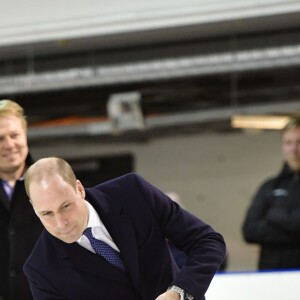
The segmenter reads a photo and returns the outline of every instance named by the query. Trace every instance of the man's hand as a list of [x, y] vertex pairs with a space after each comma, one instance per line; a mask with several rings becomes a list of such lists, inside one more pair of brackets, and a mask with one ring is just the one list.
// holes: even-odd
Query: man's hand
[[166, 292], [158, 296], [155, 300], [180, 300], [180, 294], [172, 290], [167, 290]]

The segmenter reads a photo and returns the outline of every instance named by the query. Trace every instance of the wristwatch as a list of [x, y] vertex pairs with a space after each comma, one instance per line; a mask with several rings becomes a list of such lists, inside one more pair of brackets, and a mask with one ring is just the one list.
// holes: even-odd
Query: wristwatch
[[193, 296], [188, 293], [183, 289], [175, 285], [173, 285], [169, 287], [168, 290], [172, 290], [176, 292], [180, 295], [180, 300], [193, 300], [194, 298]]

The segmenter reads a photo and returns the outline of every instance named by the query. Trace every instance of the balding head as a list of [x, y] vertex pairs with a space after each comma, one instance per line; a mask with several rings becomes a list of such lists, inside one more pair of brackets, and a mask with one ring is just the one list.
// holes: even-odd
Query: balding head
[[72, 243], [79, 239], [86, 227], [88, 222], [89, 213], [85, 198], [85, 190], [79, 180], [77, 180], [69, 164], [63, 159], [54, 157], [44, 158], [39, 160], [29, 168], [25, 176], [25, 183], [26, 191], [29, 197], [34, 210], [48, 232], [59, 239], [67, 243]]
[[39, 160], [30, 167], [27, 171], [25, 177], [25, 185], [26, 193], [30, 199], [30, 185], [34, 182], [41, 183], [45, 181], [54, 176], [60, 176], [64, 181], [72, 186], [76, 191], [76, 177], [70, 165], [63, 159], [55, 157], [46, 157], [48, 158], [43, 158]]

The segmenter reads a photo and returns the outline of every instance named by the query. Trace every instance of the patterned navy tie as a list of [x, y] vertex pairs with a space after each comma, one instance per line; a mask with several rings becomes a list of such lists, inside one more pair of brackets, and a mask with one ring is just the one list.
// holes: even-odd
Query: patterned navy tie
[[91, 230], [91, 227], [88, 227], [84, 232], [83, 234], [88, 238], [90, 242], [92, 247], [96, 253], [100, 255], [110, 263], [123, 271], [126, 271], [126, 267], [123, 261], [120, 256], [119, 252], [114, 249], [104, 242], [93, 237]]

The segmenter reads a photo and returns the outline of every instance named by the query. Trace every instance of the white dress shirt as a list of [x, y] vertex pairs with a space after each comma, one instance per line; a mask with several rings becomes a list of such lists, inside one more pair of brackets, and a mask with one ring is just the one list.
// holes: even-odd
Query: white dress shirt
[[[89, 215], [88, 223], [87, 227], [91, 227], [92, 229], [92, 234], [95, 238], [103, 241], [114, 249], [120, 252], [118, 248], [112, 239], [109, 233], [105, 227], [96, 211], [90, 203], [86, 201], [87, 207], [88, 205]], [[82, 235], [77, 241], [78, 244], [92, 252], [95, 253], [88, 239], [85, 235]]]

